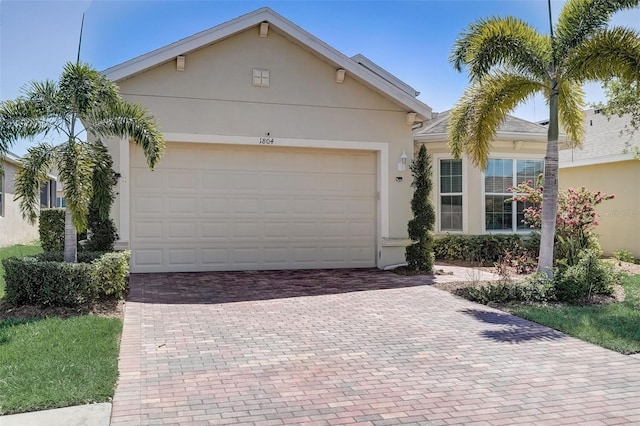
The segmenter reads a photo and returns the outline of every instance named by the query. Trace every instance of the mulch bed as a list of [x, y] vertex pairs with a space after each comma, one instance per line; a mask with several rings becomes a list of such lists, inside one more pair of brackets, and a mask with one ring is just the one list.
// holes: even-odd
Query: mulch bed
[[28, 305], [17, 307], [13, 306], [0, 299], [0, 320], [7, 319], [17, 319], [50, 318], [54, 317], [65, 318], [87, 315], [93, 315], [112, 318], [122, 318], [124, 313], [124, 301], [120, 300], [108, 300], [100, 301], [89, 306], [71, 307], [44, 307]]

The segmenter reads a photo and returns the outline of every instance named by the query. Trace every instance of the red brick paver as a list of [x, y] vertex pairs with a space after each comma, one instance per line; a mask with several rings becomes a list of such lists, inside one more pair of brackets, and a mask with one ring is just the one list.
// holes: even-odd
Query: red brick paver
[[640, 424], [640, 361], [583, 342], [485, 306], [477, 305], [430, 287], [428, 277], [405, 277], [375, 270], [338, 270], [330, 271], [295, 271], [132, 275], [132, 289], [126, 308], [120, 363], [120, 378], [113, 404], [112, 425], [200, 424], [299, 425], [475, 424], [480, 425], [523, 424], [569, 424], [592, 425]]

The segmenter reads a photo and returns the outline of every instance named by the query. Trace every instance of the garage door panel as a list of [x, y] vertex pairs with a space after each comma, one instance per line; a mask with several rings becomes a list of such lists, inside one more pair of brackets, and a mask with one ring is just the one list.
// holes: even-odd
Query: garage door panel
[[132, 182], [131, 233], [132, 271], [139, 272], [355, 267], [375, 267], [376, 179], [376, 155], [372, 152], [324, 150], [168, 143], [167, 153], [155, 172], [148, 172], [144, 161], [132, 160]]

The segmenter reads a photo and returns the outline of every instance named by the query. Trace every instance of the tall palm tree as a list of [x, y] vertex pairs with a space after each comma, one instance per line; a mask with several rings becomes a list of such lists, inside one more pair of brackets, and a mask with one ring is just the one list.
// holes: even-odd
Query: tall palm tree
[[457, 39], [449, 61], [457, 71], [468, 69], [470, 85], [452, 111], [448, 130], [450, 150], [458, 159], [464, 152], [480, 170], [486, 168], [492, 141], [500, 124], [517, 105], [538, 93], [545, 97], [549, 106], [548, 144], [546, 149], [540, 255], [538, 270], [552, 277], [553, 253], [558, 194], [558, 143], [559, 125], [565, 130], [570, 143], [581, 144], [584, 132], [582, 119], [585, 102], [582, 84], [592, 81], [605, 81], [613, 77], [635, 80], [640, 79], [640, 33], [624, 27], [607, 28], [611, 16], [620, 10], [637, 7], [640, 0], [568, 0], [561, 11], [557, 23], [553, 26], [549, 1], [550, 34], [541, 34], [523, 20], [512, 17], [494, 17], [473, 22]]
[[34, 224], [38, 213], [39, 189], [51, 169], [57, 169], [61, 180], [64, 184], [64, 193], [67, 203], [65, 218], [65, 249], [64, 258], [66, 262], [77, 262], [77, 232], [86, 230], [88, 209], [93, 197], [103, 217], [108, 217], [109, 193], [111, 182], [108, 178], [108, 153], [100, 138], [114, 137], [129, 138], [142, 147], [149, 167], [153, 169], [164, 151], [164, 140], [154, 120], [143, 107], [124, 102], [116, 85], [91, 67], [79, 62], [66, 64], [59, 81], [32, 82], [24, 88], [21, 96], [14, 100], [0, 101], [0, 154], [5, 153], [11, 144], [20, 138], [33, 138], [57, 134], [65, 140], [59, 145], [41, 142], [28, 150], [16, 179], [16, 198], [20, 200], [20, 207], [24, 217]]

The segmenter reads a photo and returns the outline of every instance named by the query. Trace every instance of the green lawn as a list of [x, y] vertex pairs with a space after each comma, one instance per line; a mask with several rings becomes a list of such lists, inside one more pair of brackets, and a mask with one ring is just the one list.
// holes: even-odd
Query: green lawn
[[622, 283], [626, 295], [624, 303], [596, 306], [579, 307], [575, 306], [525, 306], [510, 309], [514, 314], [524, 318], [553, 328], [575, 337], [621, 353], [626, 354], [640, 352], [640, 275], [636, 275], [625, 278]]
[[0, 300], [4, 297], [5, 290], [4, 271], [1, 265], [2, 260], [9, 257], [15, 257], [26, 256], [41, 253], [42, 249], [39, 244], [25, 245], [17, 245], [6, 247], [0, 248]]
[[28, 321], [22, 320], [0, 320], [0, 415], [96, 402], [108, 401], [113, 397], [115, 383], [118, 377], [117, 360], [122, 323], [120, 319], [91, 316], [83, 316], [65, 319], [55, 318]]
[[[117, 363], [122, 322], [120, 318], [109, 318], [85, 315], [71, 318], [23, 319], [0, 319], [0, 415], [96, 402], [106, 402], [112, 398], [118, 374]], [[42, 252], [40, 245], [17, 245], [0, 249], [0, 260], [13, 256], [24, 256]], [[0, 299], [4, 296], [4, 272], [0, 263]]]

